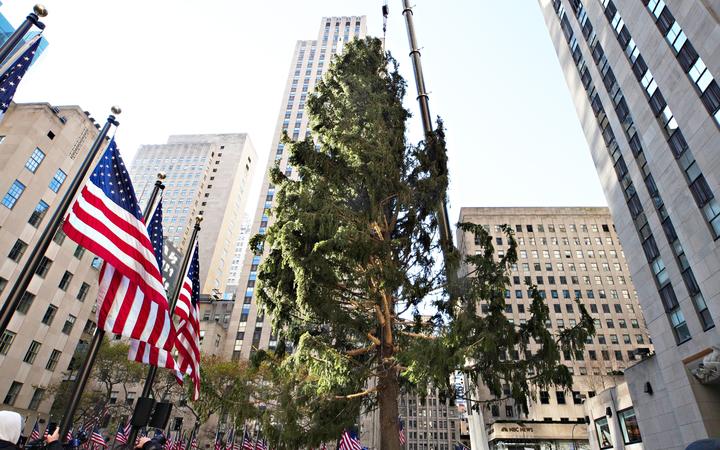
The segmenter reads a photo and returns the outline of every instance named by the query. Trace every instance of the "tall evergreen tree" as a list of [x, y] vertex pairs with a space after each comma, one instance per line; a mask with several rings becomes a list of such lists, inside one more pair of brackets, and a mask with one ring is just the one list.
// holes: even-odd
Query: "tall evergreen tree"
[[[462, 223], [461, 229], [478, 235], [486, 252], [466, 260], [472, 272], [448, 294], [441, 265], [434, 208], [441, 203], [448, 186], [443, 125], [417, 146], [406, 141], [406, 123], [410, 115], [401, 103], [407, 89], [394, 60], [384, 52], [378, 39], [351, 41], [309, 98], [307, 107], [314, 139], [286, 143], [290, 151], [289, 163], [298, 173], [291, 179], [276, 167], [271, 176], [277, 191], [272, 224], [264, 236], [255, 236], [251, 245], [258, 251], [269, 250], [259, 270], [258, 299], [272, 318], [275, 330], [295, 351], [266, 357], [279, 388], [278, 413], [266, 422], [278, 448], [299, 446], [298, 429], [310, 445], [335, 440], [342, 429], [352, 426], [363, 409], [379, 408], [381, 449], [398, 450], [398, 398], [402, 389], [419, 389], [421, 393], [431, 386], [450, 396], [449, 375], [457, 369], [488, 384], [492, 392], [500, 396], [502, 383], [512, 384], [513, 398], [524, 403], [533, 391], [532, 386], [552, 383], [568, 387], [572, 378], [559, 361], [560, 351], [580, 349], [593, 323], [585, 312], [580, 326], [555, 337], [544, 327], [549, 311], [537, 295], [530, 310], [535, 314], [525, 325], [515, 327], [504, 316], [508, 267], [516, 259], [511, 231], [507, 231], [512, 245], [504, 259], [494, 261], [492, 243], [483, 229]], [[534, 345], [540, 349], [516, 365], [501, 356]], [[489, 303], [489, 317], [479, 318], [476, 309], [480, 300]], [[422, 317], [423, 305], [435, 307], [432, 318]], [[536, 369], [537, 376], [526, 380], [528, 369]], [[282, 426], [283, 417], [296, 423]]]

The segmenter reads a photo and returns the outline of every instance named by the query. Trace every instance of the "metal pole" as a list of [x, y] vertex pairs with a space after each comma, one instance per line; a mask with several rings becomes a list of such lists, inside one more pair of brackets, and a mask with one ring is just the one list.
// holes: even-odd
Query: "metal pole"
[[[173, 287], [170, 306], [170, 315], [172, 319], [184, 278], [191, 260], [200, 226], [203, 219], [203, 215], [197, 215], [195, 219], [195, 223], [189, 243], [188, 249], [185, 253], [179, 273], [180, 274]], [[146, 398], [151, 396], [152, 392], [152, 387], [157, 371], [157, 366], [150, 365], [143, 389], [140, 398]], [[134, 442], [140, 427], [133, 426], [130, 433], [129, 442]]]
[[[417, 88], [417, 99], [419, 103], [422, 123], [426, 139], [433, 134], [433, 126], [429, 106], [429, 97], [426, 89], [420, 57], [421, 55], [417, 45], [412, 8], [410, 5], [410, 0], [403, 0], [403, 14], [405, 18], [409, 43], [411, 50], [409, 54], [412, 60], [415, 80]], [[440, 239], [446, 263], [448, 280], [451, 281], [455, 279], [455, 268], [447, 263], [451, 260], [450, 256], [454, 251], [454, 246], [451, 234], [451, 229], [448, 217], [447, 204], [444, 193], [441, 204], [437, 206], [437, 215], [440, 234]]]
[[39, 21], [39, 17], [43, 17], [47, 16], [47, 9], [43, 6], [39, 4], [36, 4], [33, 9], [34, 12], [29, 14], [24, 21], [0, 47], [0, 65], [5, 62], [17, 45], [25, 36], [30, 29], [34, 25], [43, 30], [46, 26], [41, 22]]
[[[5, 301], [0, 308], [0, 336], [5, 332], [22, 297], [29, 285], [53, 238], [63, 221], [64, 217], [86, 176], [112, 125], [119, 126], [114, 115], [110, 115], [102, 129], [89, 150], [79, 169], [62, 198], [56, 207], [45, 228], [32, 251], [28, 256], [24, 266], [19, 272], [17, 281], [12, 286]], [[112, 110], [113, 114], [120, 114], [120, 107], [113, 106]]]
[[[105, 334], [104, 330], [100, 328], [96, 329], [85, 359], [78, 373], [71, 397], [70, 402], [67, 407], [60, 426], [60, 436], [64, 439], [72, 424], [73, 417], [90, 376], [93, 367]], [[145, 208], [143, 216], [145, 223], [149, 220], [153, 210], [152, 208], [160, 190], [165, 188], [161, 181], [165, 178], [165, 174], [161, 172], [159, 174], [148, 203]]]

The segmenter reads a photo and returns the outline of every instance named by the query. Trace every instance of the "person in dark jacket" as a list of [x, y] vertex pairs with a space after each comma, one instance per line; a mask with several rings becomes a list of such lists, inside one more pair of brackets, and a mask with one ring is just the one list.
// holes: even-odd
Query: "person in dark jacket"
[[18, 413], [11, 411], [0, 411], [0, 450], [18, 450], [19, 448], [17, 444], [21, 435], [22, 423], [22, 417]]

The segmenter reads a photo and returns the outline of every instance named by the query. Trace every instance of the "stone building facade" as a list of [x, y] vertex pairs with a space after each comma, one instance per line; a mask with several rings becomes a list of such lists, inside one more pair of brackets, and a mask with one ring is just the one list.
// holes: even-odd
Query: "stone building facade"
[[[12, 409], [27, 417], [40, 416], [46, 419], [52, 403], [48, 388], [61, 382], [73, 359], [76, 349], [82, 349], [95, 329], [95, 304], [99, 266], [92, 255], [66, 237], [60, 230], [55, 236], [7, 329], [0, 339], [0, 377], [3, 381], [0, 396], [3, 409]], [[46, 103], [13, 104], [0, 122], [0, 188], [3, 198], [0, 208], [0, 298], [3, 302], [44, 228], [57, 203], [62, 197], [98, 133], [94, 118], [77, 106], [54, 107]]]
[[[655, 357], [633, 367], [626, 374], [645, 444], [648, 448], [679, 449], [700, 438], [720, 437], [720, 386], [708, 382], [697, 372], [702, 362], [720, 346], [720, 332], [716, 326], [720, 318], [720, 202], [715, 194], [720, 192], [720, 92], [720, 60], [718, 7], [716, 2], [672, 0], [538, 0], [584, 132], [619, 235], [624, 245], [632, 274], [655, 347]], [[667, 397], [647, 394], [634, 386], [641, 386], [650, 381], [656, 392], [667, 392]]]
[[[649, 353], [652, 348], [640, 305], [620, 241], [607, 208], [510, 208], [461, 208], [460, 221], [483, 225], [492, 234], [496, 257], [501, 257], [507, 249], [507, 239], [500, 227], [505, 224], [511, 228], [517, 241], [518, 262], [509, 272], [510, 283], [506, 292], [506, 316], [515, 323], [522, 324], [528, 318], [530, 301], [528, 284], [536, 285], [541, 296], [547, 300], [551, 319], [547, 326], [556, 332], [576, 325], [579, 321], [579, 309], [574, 300], [580, 301], [595, 322], [596, 336], [586, 343], [586, 350], [580, 355], [563, 355], [563, 361], [574, 375], [572, 390], [557, 389], [539, 392], [527, 415], [510, 400], [480, 405], [468, 403], [471, 425], [474, 417], [476, 427], [483, 426], [484, 430], [474, 434], [477, 448], [506, 449], [528, 448], [535, 449], [557, 449], [588, 448], [588, 438], [583, 401], [617, 384], [626, 368], [640, 359], [639, 354]], [[472, 255], [481, 250], [471, 233], [458, 232], [457, 240], [460, 255]], [[494, 399], [484, 386], [465, 387], [471, 392], [470, 397], [485, 401]], [[513, 359], [522, 355], [507, 355]]]

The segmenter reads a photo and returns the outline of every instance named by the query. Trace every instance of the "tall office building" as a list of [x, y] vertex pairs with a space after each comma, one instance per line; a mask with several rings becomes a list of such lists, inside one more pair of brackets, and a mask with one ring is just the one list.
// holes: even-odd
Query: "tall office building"
[[[0, 377], [3, 381], [0, 390], [1, 408], [14, 410], [33, 418], [41, 413], [46, 419], [53, 399], [45, 395], [48, 388], [63, 381], [63, 372], [69, 369], [75, 351], [95, 328], [95, 303], [99, 265], [95, 263], [92, 255], [66, 237], [61, 229], [54, 237], [7, 329], [0, 338]], [[94, 121], [78, 106], [53, 107], [46, 103], [16, 104], [12, 103], [0, 124], [0, 187], [3, 197], [0, 209], [0, 299], [6, 301], [8, 292], [28, 258], [56, 205], [67, 189], [98, 132]]]
[[718, 3], [701, 1], [665, 0], [539, 0], [542, 12], [566, 79], [618, 231], [627, 253], [631, 271], [656, 349], [656, 355], [625, 373], [646, 448], [681, 448], [685, 444], [707, 436], [720, 436], [720, 388], [712, 385], [704, 359], [719, 359], [720, 333], [715, 325], [720, 321], [720, 203], [715, 194], [720, 192], [720, 89], [717, 79], [720, 74]]
[[[297, 41], [294, 50], [267, 165], [268, 169], [276, 164], [289, 176], [293, 176], [293, 168], [287, 163], [287, 153], [281, 141], [284, 132], [293, 139], [301, 139], [310, 134], [305, 107], [308, 95], [329, 67], [333, 56], [341, 52], [344, 45], [352, 39], [366, 37], [366, 18], [362, 16], [322, 18], [317, 39]], [[236, 359], [249, 357], [253, 349], [270, 347], [276, 344], [271, 332], [270, 321], [265, 319], [264, 314], [259, 314], [254, 297], [254, 290], [258, 267], [262, 257], [246, 251], [237, 286], [234, 293], [236, 304], [233, 309], [224, 353]], [[270, 181], [265, 170], [266, 175], [263, 181], [258, 207], [251, 228], [251, 235], [264, 233], [272, 220], [270, 212], [274, 200], [275, 188]]]
[[236, 244], [243, 222], [243, 214], [256, 164], [256, 152], [247, 134], [210, 134], [206, 135], [184, 135], [170, 136], [167, 144], [140, 146], [132, 164], [130, 172], [141, 205], [147, 201], [155, 183], [157, 172], [166, 172], [165, 187], [163, 198], [163, 217], [165, 237], [174, 243], [182, 253], [186, 252], [196, 215], [204, 215], [199, 236], [201, 293], [219, 298], [225, 291]]
[[[401, 394], [399, 398], [399, 414], [402, 421], [405, 438], [405, 444], [400, 447], [407, 450], [454, 450], [460, 442], [461, 423], [462, 421], [461, 412], [451, 399], [439, 397], [437, 391], [430, 389], [425, 397], [415, 393]], [[380, 432], [379, 412], [377, 408], [362, 415], [359, 424], [360, 432], [359, 436], [361, 445], [369, 450], [377, 450], [381, 448], [380, 443], [381, 439]]]
[[[527, 286], [534, 283], [550, 309], [550, 320], [546, 325], [555, 332], [575, 326], [580, 319], [578, 307], [573, 300], [578, 299], [595, 321], [596, 336], [588, 341], [583, 353], [575, 355], [563, 354], [563, 361], [574, 375], [572, 391], [568, 392], [559, 389], [537, 392], [536, 403], [530, 403], [528, 415], [510, 400], [500, 401], [480, 411], [484, 420], [485, 435], [491, 449], [587, 448], [587, 432], [583, 400], [615, 385], [623, 371], [640, 359], [639, 353], [650, 353], [651, 345], [620, 241], [607, 208], [461, 208], [460, 221], [483, 225], [492, 236], [496, 257], [501, 257], [507, 250], [507, 239], [500, 227], [507, 223], [516, 234], [518, 261], [509, 274], [511, 283], [506, 292], [506, 316], [515, 323], [522, 324], [527, 320], [531, 301]], [[481, 250], [471, 233], [459, 231], [457, 238], [460, 255], [472, 255]], [[486, 388], [466, 386], [472, 398], [492, 400], [492, 396]], [[512, 359], [524, 357], [516, 353], [506, 356]], [[487, 305], [481, 304], [480, 313], [487, 312]], [[472, 443], [479, 448], [488, 448], [479, 443]], [[507, 385], [505, 395], [511, 394]], [[582, 444], [586, 447], [570, 447]]]

